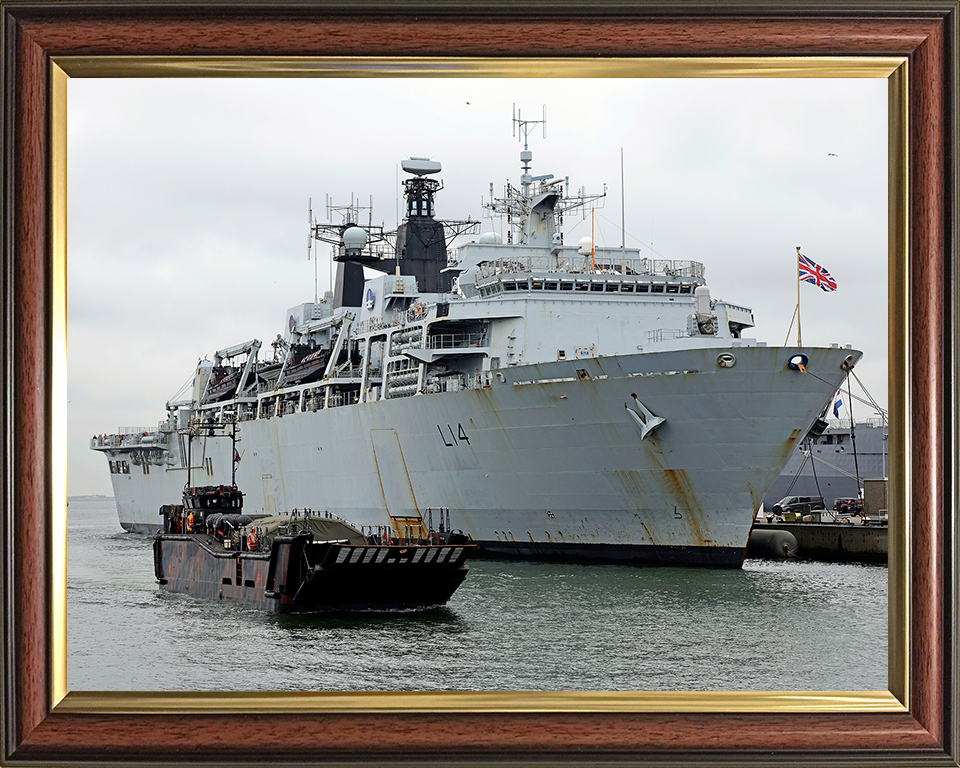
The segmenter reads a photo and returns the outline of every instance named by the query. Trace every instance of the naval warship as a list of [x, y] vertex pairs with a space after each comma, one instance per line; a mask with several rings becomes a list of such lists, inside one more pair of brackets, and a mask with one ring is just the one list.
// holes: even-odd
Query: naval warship
[[[197, 366], [187, 395], [166, 403], [166, 417], [154, 430], [123, 430], [93, 438], [90, 446], [108, 459], [120, 523], [128, 531], [151, 533], [162, 528], [159, 508], [180, 498], [190, 469], [214, 484], [234, 471], [249, 514], [272, 515], [295, 508], [320, 508], [361, 525], [386, 526], [398, 537], [426, 537], [436, 509], [487, 556], [740, 567], [756, 509], [862, 354], [848, 346], [808, 347], [771, 346], [743, 335], [755, 322], [750, 308], [711, 297], [701, 262], [644, 257], [638, 248], [598, 246], [589, 236], [574, 244], [564, 242], [563, 214], [587, 214], [603, 197], [570, 189], [568, 178], [532, 174], [531, 122], [513, 116], [522, 143], [520, 180], [483, 202], [488, 215], [505, 219], [504, 234], [480, 230], [478, 221], [443, 221], [434, 214], [440, 162], [419, 157], [402, 162], [406, 215], [394, 232], [359, 223], [355, 206], [337, 210], [340, 220], [310, 224], [313, 240], [333, 243], [337, 282], [328, 296], [290, 309], [268, 360], [258, 339], [221, 349]], [[204, 436], [227, 424], [236, 426], [236, 450]]]
[[886, 479], [888, 472], [887, 424], [883, 417], [853, 421], [848, 418], [826, 418], [824, 431], [815, 430], [807, 435], [774, 482], [764, 498], [764, 509], [770, 511], [778, 500], [790, 495], [822, 497], [827, 508], [832, 509], [836, 498], [863, 498], [863, 480], [872, 479]]

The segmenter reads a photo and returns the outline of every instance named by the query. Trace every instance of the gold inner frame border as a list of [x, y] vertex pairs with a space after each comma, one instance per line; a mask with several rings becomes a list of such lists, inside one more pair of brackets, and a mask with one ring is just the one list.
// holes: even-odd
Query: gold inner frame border
[[[51, 143], [50, 206], [53, 354], [51, 376], [53, 524], [51, 528], [51, 703], [53, 712], [71, 714], [249, 713], [694, 713], [887, 713], [908, 711], [909, 604], [909, 478], [905, 437], [909, 434], [909, 340], [907, 293], [909, 282], [907, 195], [909, 173], [907, 140], [908, 64], [906, 57], [775, 57], [544, 59], [525, 58], [153, 56], [52, 56], [50, 130]], [[890, 521], [888, 579], [888, 691], [807, 692], [723, 691], [687, 692], [519, 692], [69, 692], [67, 685], [66, 589], [66, 302], [66, 181], [68, 80], [74, 77], [123, 78], [337, 77], [700, 78], [886, 78], [888, 82], [888, 266], [890, 434], [890, 475], [888, 493], [893, 508], [907, 511]]]

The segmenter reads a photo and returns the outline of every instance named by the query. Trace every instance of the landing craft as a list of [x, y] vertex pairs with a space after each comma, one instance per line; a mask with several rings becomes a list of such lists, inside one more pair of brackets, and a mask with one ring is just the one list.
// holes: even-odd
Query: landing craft
[[235, 485], [186, 488], [182, 505], [165, 505], [161, 510], [165, 528], [154, 537], [154, 570], [161, 589], [207, 599], [238, 604], [275, 613], [399, 611], [423, 610], [444, 605], [468, 574], [465, 559], [474, 546], [441, 540], [438, 534], [432, 540], [411, 542], [382, 535], [368, 537], [354, 526], [327, 513], [298, 510], [291, 514], [251, 518], [241, 513], [243, 496]]
[[[94, 438], [91, 447], [108, 458], [122, 527], [146, 533], [160, 528], [157, 508], [182, 492], [188, 461], [183, 432], [195, 423], [235, 424], [241, 457], [235, 471], [249, 510], [267, 514], [317, 503], [361, 525], [385, 525], [396, 533], [426, 529], [424, 509], [449, 506], [451, 521], [489, 556], [740, 567], [753, 518], [765, 494], [862, 353], [844, 347], [772, 347], [742, 335], [755, 324], [751, 309], [711, 297], [702, 262], [644, 257], [638, 249], [564, 243], [563, 217], [601, 205], [605, 193], [589, 195], [550, 175], [532, 176], [528, 132], [535, 122], [513, 118], [522, 142], [520, 182], [483, 204], [488, 216], [506, 218], [505, 238], [489, 231], [479, 235], [479, 222], [436, 219], [439, 163], [415, 158], [405, 164], [406, 217], [394, 233], [359, 223], [356, 207], [340, 208], [341, 222], [311, 223], [311, 237], [333, 243], [338, 276], [332, 294], [289, 310], [273, 362], [259, 359], [260, 342], [251, 342], [198, 366], [190, 396], [171, 402], [156, 431]], [[237, 457], [212, 440], [192, 461], [212, 478], [228, 476]], [[288, 355], [300, 347], [324, 351], [322, 369], [298, 379]], [[473, 235], [473, 240], [449, 250], [453, 237]], [[384, 273], [364, 280], [363, 266]]]

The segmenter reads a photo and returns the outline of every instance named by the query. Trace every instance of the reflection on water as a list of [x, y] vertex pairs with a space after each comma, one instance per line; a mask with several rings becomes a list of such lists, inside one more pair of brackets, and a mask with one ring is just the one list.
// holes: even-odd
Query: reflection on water
[[445, 608], [411, 614], [272, 616], [253, 610], [159, 591], [153, 576], [152, 538], [121, 532], [112, 502], [71, 502], [68, 512], [68, 685], [76, 690], [886, 690], [887, 570], [882, 566], [784, 561], [748, 560], [742, 570], [552, 564], [475, 560], [466, 581]]

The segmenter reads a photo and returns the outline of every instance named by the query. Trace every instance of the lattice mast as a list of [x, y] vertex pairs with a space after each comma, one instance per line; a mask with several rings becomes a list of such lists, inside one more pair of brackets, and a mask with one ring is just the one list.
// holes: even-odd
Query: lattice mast
[[529, 148], [529, 135], [535, 125], [542, 124], [543, 138], [546, 138], [546, 110], [544, 105], [542, 120], [524, 120], [515, 104], [512, 121], [513, 135], [523, 142], [523, 149], [520, 153], [521, 173], [519, 188], [507, 181], [503, 197], [494, 197], [494, 185], [490, 183], [490, 200], [482, 205], [491, 217], [507, 218], [507, 241], [511, 243], [536, 245], [551, 244], [563, 244], [562, 226], [564, 213], [580, 209], [585, 219], [587, 210], [602, 206], [602, 202], [606, 195], [606, 184], [602, 193], [588, 195], [583, 187], [572, 197], [569, 192], [569, 177], [555, 180], [554, 173], [536, 176], [531, 175], [532, 152]]

